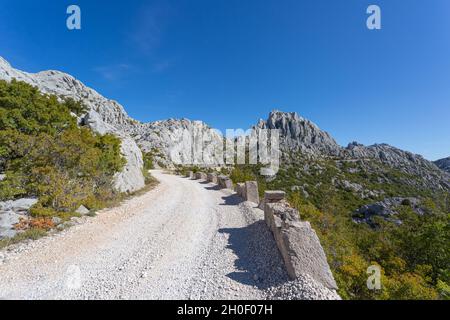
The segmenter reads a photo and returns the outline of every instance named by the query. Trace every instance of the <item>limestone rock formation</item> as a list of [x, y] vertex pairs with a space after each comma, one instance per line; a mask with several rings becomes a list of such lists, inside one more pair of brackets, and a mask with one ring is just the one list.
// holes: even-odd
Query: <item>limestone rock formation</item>
[[447, 167], [448, 159], [444, 159], [434, 163], [425, 159], [421, 156], [394, 147], [386, 144], [376, 144], [369, 146], [365, 146], [356, 142], [352, 142], [345, 148], [337, 144], [335, 140], [326, 132], [322, 131], [319, 127], [310, 121], [301, 117], [296, 113], [287, 113], [276, 110], [271, 112], [266, 121], [260, 120], [254, 128], [259, 129], [278, 129], [280, 133], [280, 148], [282, 152], [282, 158], [285, 165], [295, 160], [298, 153], [315, 158], [339, 159], [343, 161], [353, 162], [358, 161], [375, 161], [388, 167], [396, 169], [404, 173], [412, 176], [421, 178], [420, 182], [411, 179], [409, 182], [418, 186], [428, 188], [435, 190], [450, 190], [450, 174], [439, 169], [438, 165], [445, 171]]
[[163, 167], [172, 167], [174, 164], [210, 166], [214, 167], [219, 163], [223, 163], [223, 157], [219, 151], [221, 149], [223, 154], [224, 137], [202, 121], [193, 121], [186, 119], [169, 119], [162, 121], [157, 121], [149, 123], [138, 123], [127, 127], [126, 131], [136, 140], [144, 152], [151, 152], [156, 151], [154, 158], [156, 166]]
[[296, 112], [288, 113], [275, 110], [269, 114], [267, 121], [260, 120], [256, 127], [262, 129], [276, 129], [280, 130], [281, 142], [281, 149], [286, 152], [299, 151], [310, 154], [332, 154], [336, 155], [340, 153], [341, 148], [329, 134], [323, 131], [314, 123], [300, 116]]

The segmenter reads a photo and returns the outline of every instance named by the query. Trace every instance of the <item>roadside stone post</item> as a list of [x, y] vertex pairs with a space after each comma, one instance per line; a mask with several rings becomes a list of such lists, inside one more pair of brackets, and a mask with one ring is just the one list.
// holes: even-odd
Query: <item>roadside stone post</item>
[[209, 173], [207, 176], [207, 181], [212, 183], [217, 184], [218, 180], [217, 182], [217, 174], [215, 173]]
[[218, 178], [219, 183], [219, 187], [223, 188], [224, 189], [228, 189], [232, 190], [233, 188], [233, 184], [230, 178], [224, 175], [220, 175]]
[[243, 195], [244, 200], [252, 202], [257, 204], [259, 203], [259, 199], [258, 184], [256, 181], [246, 181], [243, 190]]
[[266, 191], [265, 198], [264, 214], [266, 223], [273, 235], [287, 270], [288, 274], [291, 279], [296, 279], [302, 275], [307, 274], [320, 283], [329, 289], [336, 290], [337, 286], [327, 261], [326, 255], [314, 230], [311, 226], [309, 222], [302, 222], [298, 210], [291, 208], [284, 200], [284, 193], [277, 191]]

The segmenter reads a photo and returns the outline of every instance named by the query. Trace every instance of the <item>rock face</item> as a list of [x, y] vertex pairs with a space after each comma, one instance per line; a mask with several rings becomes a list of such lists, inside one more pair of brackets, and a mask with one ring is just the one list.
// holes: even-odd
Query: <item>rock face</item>
[[450, 173], [450, 157], [446, 157], [448, 158], [441, 159], [434, 162], [439, 168], [445, 171]]
[[223, 163], [223, 156], [215, 150], [223, 149], [223, 136], [201, 121], [193, 121], [186, 119], [169, 119], [162, 121], [157, 121], [145, 124], [139, 123], [127, 127], [127, 133], [131, 135], [145, 152], [158, 151], [154, 156], [155, 164], [161, 167], [171, 167], [175, 164], [182, 164], [187, 165], [198, 164], [204, 166], [215, 166], [219, 163]]
[[267, 121], [260, 120], [256, 127], [262, 129], [280, 129], [281, 145], [281, 149], [288, 152], [299, 151], [310, 154], [332, 154], [336, 155], [340, 153], [341, 148], [329, 134], [319, 129], [319, 127], [312, 122], [301, 117], [296, 112], [287, 113], [276, 110], [270, 113]]
[[124, 136], [122, 139], [121, 150], [122, 154], [126, 160], [125, 168], [120, 172], [116, 174], [115, 178], [114, 185], [117, 190], [121, 192], [127, 192], [129, 193], [137, 191], [145, 186], [145, 179], [142, 172], [144, 163], [143, 162], [142, 153], [137, 145], [134, 140], [128, 137]]
[[121, 151], [128, 164], [123, 169], [116, 177], [115, 185], [118, 191], [125, 192], [132, 192], [140, 189], [145, 185], [142, 171], [143, 165], [142, 154], [135, 141], [128, 136], [125, 129], [137, 122], [129, 117], [122, 106], [116, 102], [105, 98], [70, 75], [57, 71], [45, 71], [34, 74], [20, 71], [13, 68], [7, 61], [0, 57], [0, 80], [10, 81], [14, 79], [25, 82], [36, 87], [43, 93], [52, 94], [62, 98], [71, 98], [77, 101], [81, 101], [88, 109], [88, 113], [80, 119], [80, 123], [89, 126], [92, 130], [101, 134], [110, 133], [119, 137], [122, 141]]

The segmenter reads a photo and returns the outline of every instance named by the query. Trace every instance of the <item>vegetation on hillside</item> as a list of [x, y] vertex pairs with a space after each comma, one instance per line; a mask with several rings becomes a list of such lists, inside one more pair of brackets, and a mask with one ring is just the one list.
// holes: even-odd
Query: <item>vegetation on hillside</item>
[[[338, 285], [340, 295], [345, 299], [450, 299], [450, 271], [448, 262], [450, 261], [450, 198], [448, 192], [438, 192], [416, 187], [413, 180], [420, 179], [385, 166], [377, 162], [343, 162], [339, 160], [313, 160], [296, 155], [289, 165], [282, 166], [275, 179], [268, 181], [259, 175], [259, 166], [238, 166], [230, 173], [235, 183], [247, 180], [258, 180], [261, 194], [266, 190], [283, 190], [287, 192], [290, 203], [299, 210], [301, 218], [311, 222], [319, 237]], [[415, 197], [420, 198], [425, 215], [419, 215], [411, 209], [407, 202], [396, 208], [401, 225], [375, 217], [376, 228], [363, 223], [357, 224], [352, 219], [352, 213], [362, 205], [369, 204], [392, 196]], [[381, 290], [369, 290], [366, 284], [368, 277], [367, 268], [373, 264], [381, 267], [382, 273]], [[337, 179], [359, 184], [368, 190], [377, 191], [366, 197], [336, 185]]]
[[60, 102], [56, 96], [42, 94], [35, 88], [22, 82], [13, 81], [9, 83], [0, 80], [0, 172], [6, 173], [6, 179], [0, 182], [0, 201], [24, 197], [36, 197], [40, 200], [30, 211], [34, 217], [70, 216], [81, 204], [94, 210], [102, 207], [109, 201], [119, 196], [112, 188], [112, 181], [115, 173], [121, 170], [125, 163], [120, 152], [120, 140], [111, 134], [97, 135], [87, 128], [78, 126], [76, 115], [83, 114], [84, 106], [70, 99]]

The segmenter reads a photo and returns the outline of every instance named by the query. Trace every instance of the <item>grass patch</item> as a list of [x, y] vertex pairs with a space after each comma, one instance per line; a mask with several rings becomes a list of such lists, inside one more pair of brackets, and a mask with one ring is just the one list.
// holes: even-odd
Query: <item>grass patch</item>
[[32, 228], [32, 229], [27, 230], [24, 232], [18, 234], [12, 238], [0, 240], [0, 249], [6, 248], [8, 246], [27, 240], [36, 240], [43, 237], [47, 235], [47, 232], [43, 229], [36, 228]]

